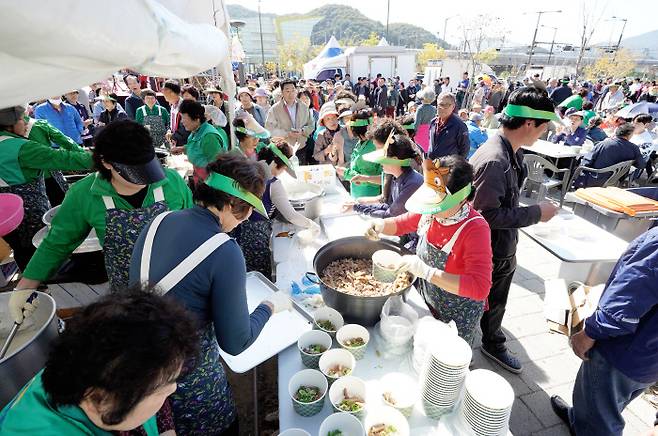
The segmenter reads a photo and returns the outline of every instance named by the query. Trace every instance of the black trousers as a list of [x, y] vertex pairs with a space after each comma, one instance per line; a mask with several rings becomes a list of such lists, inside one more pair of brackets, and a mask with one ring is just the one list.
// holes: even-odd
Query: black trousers
[[505, 258], [493, 258], [492, 284], [488, 299], [488, 303], [489, 309], [484, 312], [480, 322], [482, 333], [482, 345], [487, 351], [496, 352], [501, 352], [506, 350], [505, 342], [506, 338], [502, 330], [502, 321], [504, 316], [510, 288], [516, 268], [516, 256]]

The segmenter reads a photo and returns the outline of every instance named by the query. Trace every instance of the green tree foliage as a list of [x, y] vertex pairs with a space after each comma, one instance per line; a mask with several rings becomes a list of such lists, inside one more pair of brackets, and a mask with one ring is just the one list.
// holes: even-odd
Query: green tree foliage
[[419, 71], [423, 71], [426, 66], [430, 60], [440, 60], [445, 59], [446, 55], [445, 50], [432, 43], [425, 43], [422, 50], [418, 53], [416, 57], [417, 61], [417, 67]]

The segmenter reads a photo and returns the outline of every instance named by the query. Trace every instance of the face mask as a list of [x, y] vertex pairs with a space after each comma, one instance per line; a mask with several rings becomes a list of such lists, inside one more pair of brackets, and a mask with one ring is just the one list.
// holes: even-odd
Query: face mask
[[49, 102], [54, 105], [60, 105], [62, 103], [62, 99], [61, 98], [59, 99], [48, 99]]

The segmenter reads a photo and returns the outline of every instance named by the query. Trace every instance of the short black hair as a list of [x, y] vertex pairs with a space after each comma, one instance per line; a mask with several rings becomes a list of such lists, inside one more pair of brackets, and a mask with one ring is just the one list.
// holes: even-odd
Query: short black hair
[[196, 101], [188, 100], [183, 100], [179, 106], [179, 114], [186, 114], [193, 120], [205, 121], [205, 109], [203, 105]]
[[593, 104], [591, 101], [587, 100], [586, 99], [583, 103], [582, 109], [585, 110], [592, 110], [594, 105]]
[[[398, 123], [402, 126], [415, 125], [415, 118], [412, 114], [408, 114], [398, 118]], [[415, 128], [409, 129], [402, 127], [405, 131], [408, 136], [412, 138], [415, 136]]]
[[[463, 157], [459, 155], [449, 155], [438, 158], [441, 167], [448, 167], [450, 170], [445, 180], [446, 186], [450, 192], [454, 194], [469, 184], [473, 182], [474, 174], [473, 168], [469, 162]], [[466, 200], [473, 200], [475, 193], [475, 187], [472, 187], [471, 192]]]
[[[245, 126], [244, 120], [239, 118], [234, 118], [233, 122], [233, 126], [236, 127], [240, 127], [244, 128]], [[242, 132], [235, 130], [235, 134], [239, 142], [243, 139], [248, 135]]]
[[615, 135], [616, 137], [627, 138], [631, 137], [633, 135], [635, 128], [632, 123], [624, 123], [617, 127], [615, 131]]
[[370, 133], [369, 136], [373, 139], [380, 143], [385, 143], [388, 138], [392, 129], [395, 131], [394, 135], [406, 135], [406, 132], [399, 122], [391, 119], [384, 118], [379, 120], [376, 124], [371, 125]]
[[93, 140], [94, 146], [92, 157], [94, 168], [104, 180], [111, 180], [111, 171], [103, 166], [103, 160], [112, 161], [111, 155], [117, 153], [117, 143], [130, 144], [131, 149], [140, 150], [148, 150], [153, 148], [153, 140], [148, 130], [140, 124], [131, 120], [120, 120], [109, 123], [97, 132]]
[[[508, 100], [508, 104], [527, 106], [532, 109], [551, 112], [554, 112], [555, 106], [553, 102], [549, 97], [547, 91], [533, 86], [526, 86], [515, 90], [510, 96]], [[527, 119], [533, 119], [537, 127], [549, 120], [518, 117], [511, 117], [503, 113], [500, 118], [500, 125], [511, 130], [515, 130], [519, 128], [525, 123]]]
[[603, 119], [602, 118], [598, 116], [594, 116], [589, 120], [588, 125], [589, 128], [597, 127], [603, 123]]
[[652, 116], [650, 114], [642, 113], [644, 114], [639, 114], [634, 117], [632, 121], [640, 123], [645, 124], [651, 123], [653, 120]]
[[[362, 120], [368, 120], [373, 116], [372, 112], [369, 108], [365, 108], [360, 110], [353, 113], [350, 118], [351, 121]], [[350, 127], [354, 135], [358, 137], [358, 138], [367, 137], [368, 130], [369, 130], [367, 125], [365, 126], [352, 126]]]
[[157, 98], [157, 94], [152, 90], [147, 88], [141, 91], [141, 97], [143, 98], [147, 96], [152, 96]]
[[[215, 172], [234, 179], [242, 188], [261, 198], [265, 189], [265, 185], [266, 175], [262, 165], [243, 156], [231, 153], [224, 153], [219, 155], [215, 161], [210, 163], [205, 169], [209, 172]], [[193, 194], [193, 198], [196, 203], [204, 207], [216, 207], [219, 211], [226, 205], [230, 205], [234, 216], [238, 219], [244, 219], [252, 206], [245, 201], [234, 196], [215, 189], [204, 183], [200, 183]]]
[[297, 97], [299, 99], [303, 96], [305, 95], [306, 96], [310, 99], [311, 99], [311, 94], [308, 90], [304, 89], [298, 92]]
[[394, 134], [393, 140], [389, 145], [387, 149], [387, 157], [393, 157], [402, 160], [410, 158], [416, 160], [418, 157], [415, 146], [409, 137], [405, 134]]
[[583, 88], [577, 93], [582, 97], [586, 97], [589, 93], [588, 89], [587, 88]]
[[115, 425], [123, 421], [143, 399], [164, 385], [174, 382], [180, 368], [194, 359], [198, 352], [198, 325], [180, 303], [157, 295], [149, 290], [138, 287], [122, 290], [118, 290], [85, 307], [67, 322], [66, 329], [55, 341], [50, 351], [42, 376], [44, 389], [55, 406], [78, 405], [85, 397], [96, 403], [107, 402], [110, 406], [100, 414], [102, 422], [107, 425]]
[[295, 80], [291, 79], [284, 79], [282, 82], [281, 80], [280, 87], [282, 91], [286, 85], [293, 85], [296, 89], [297, 83]]
[[172, 80], [167, 80], [162, 87], [170, 90], [176, 94], [179, 95], [181, 94], [181, 87], [178, 81]]
[[200, 94], [197, 88], [191, 84], [183, 85], [181, 94], [188, 93], [191, 95], [197, 100], [199, 99]]
[[[269, 146], [262, 148], [258, 155], [258, 161], [264, 161], [268, 164], [274, 162], [277, 168], [282, 168], [286, 165], [281, 158], [276, 155]], [[276, 144], [276, 146], [282, 154], [288, 158], [292, 158], [292, 148], [287, 142], [283, 141]]]

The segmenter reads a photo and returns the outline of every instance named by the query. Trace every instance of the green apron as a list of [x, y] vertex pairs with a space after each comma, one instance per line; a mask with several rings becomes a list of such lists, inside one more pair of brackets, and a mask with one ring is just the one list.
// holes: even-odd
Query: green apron
[[[376, 176], [382, 174], [382, 166], [378, 164], [366, 161], [362, 158], [366, 154], [376, 150], [376, 148], [371, 140], [365, 142], [359, 141], [352, 152], [350, 160], [350, 166], [345, 172], [345, 180], [350, 180], [357, 175]], [[356, 198], [381, 195], [381, 185], [371, 183], [367, 182], [363, 183], [351, 183], [350, 184], [351, 197]]]

